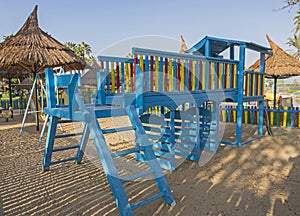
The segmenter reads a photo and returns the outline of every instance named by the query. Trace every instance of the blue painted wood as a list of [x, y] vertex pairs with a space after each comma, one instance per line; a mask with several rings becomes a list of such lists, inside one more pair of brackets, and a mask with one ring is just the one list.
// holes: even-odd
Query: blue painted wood
[[212, 56], [210, 54], [210, 40], [208, 40], [210, 39], [206, 40], [205, 45], [205, 51], [204, 55], [207, 57], [208, 57]]
[[234, 54], [235, 56], [234, 51], [234, 45], [230, 45], [230, 59], [233, 60], [234, 60]]
[[163, 85], [164, 82], [163, 81], [164, 77], [163, 79], [163, 71], [164, 61], [163, 57], [160, 57], [159, 64], [159, 68], [158, 83], [158, 91], [161, 92], [164, 90]]
[[173, 64], [173, 78], [172, 76], [173, 82], [173, 91], [176, 91], [177, 83], [179, 80], [177, 80], [177, 72], [178, 74], [177, 68], [177, 64], [178, 64], [176, 60], [177, 59], [173, 59], [172, 66]]
[[110, 68], [110, 61], [105, 61], [106, 69], [105, 67], [106, 71], [106, 74], [108, 74], [106, 77], [106, 83], [107, 89], [107, 93], [111, 93], [111, 87], [110, 85], [111, 81], [110, 74], [113, 69], [114, 68]]
[[56, 139], [62, 138], [71, 137], [82, 135], [81, 131], [80, 133], [76, 133], [66, 134], [60, 134], [55, 136]]
[[133, 212], [123, 187], [114, 162], [109, 149], [106, 142], [100, 126], [92, 109], [91, 108], [90, 113], [92, 121], [88, 123], [88, 126], [96, 148], [97, 152], [102, 164], [102, 166], [106, 174], [106, 176], [111, 187], [112, 192], [116, 200], [116, 203], [120, 211], [120, 215], [133, 215]]
[[[150, 169], [143, 171], [133, 175], [122, 178], [121, 177], [121, 182], [123, 183], [134, 180], [139, 178], [153, 173], [154, 172]], [[134, 205], [132, 205], [133, 210], [134, 209]]]
[[62, 160], [51, 161], [50, 164], [51, 165], [59, 164], [60, 163], [64, 163], [69, 161], [73, 161], [76, 160], [76, 157], [69, 157], [71, 158], [60, 159]]
[[109, 62], [113, 62], [128, 63], [133, 63], [133, 59], [131, 58], [118, 57], [110, 56], [105, 56], [101, 55], [97, 57], [99, 61]]
[[[58, 118], [54, 116], [50, 116], [50, 120], [49, 123], [47, 136], [46, 141], [46, 143], [44, 155], [42, 167], [42, 170], [45, 171], [49, 170], [50, 165], [51, 161], [52, 154], [54, 146], [54, 143]], [[48, 85], [51, 86], [53, 85]], [[50, 76], [51, 78], [51, 75]]]
[[292, 107], [290, 111], [291, 111], [291, 123], [290, 125], [293, 129], [294, 127], [294, 123], [295, 115], [296, 111], [295, 113], [295, 107]]
[[255, 111], [254, 107], [252, 107], [251, 112], [251, 124], [254, 124], [255, 116]]
[[244, 77], [245, 59], [245, 45], [241, 45], [240, 48], [239, 58], [238, 71], [238, 88], [237, 103], [238, 101], [237, 109], [237, 113], [236, 132], [236, 142], [239, 146], [240, 145], [242, 136], [242, 124], [243, 106], [243, 93]]
[[121, 64], [121, 83], [122, 81], [121, 86], [122, 92], [125, 92], [125, 67], [123, 61]]
[[103, 134], [106, 134], [113, 133], [126, 131], [133, 130], [134, 128], [130, 126], [126, 127], [114, 128], [108, 129], [104, 129], [102, 130]]
[[144, 85], [144, 78], [143, 73], [140, 67], [137, 64], [136, 69], [136, 107], [139, 111], [138, 110], [139, 114], [142, 114], [143, 106], [143, 101]]
[[217, 62], [221, 62], [234, 64], [238, 64], [238, 61], [234, 60], [218, 58], [206, 56], [196, 55], [186, 54], [182, 54], [171, 52], [156, 50], [140, 48], [133, 47], [135, 48], [132, 48], [132, 54], [137, 55], [141, 55], [156, 56], [164, 58], [180, 59], [185, 60], [196, 60], [205, 61], [207, 60]]
[[76, 164], [80, 164], [84, 155], [84, 154], [86, 147], [87, 144], [89, 139], [90, 133], [90, 131], [87, 123], [84, 124], [83, 134], [80, 140], [79, 146], [76, 156], [75, 162]]
[[101, 69], [101, 70], [97, 72], [97, 104], [101, 105], [105, 105], [106, 101], [105, 89], [107, 73], [106, 72], [104, 69]]
[[173, 155], [170, 157], [170, 161], [172, 168], [172, 170], [175, 170], [176, 169], [174, 149], [175, 149], [175, 112], [176, 111], [172, 110], [170, 112], [170, 120], [169, 124], [170, 128], [170, 139], [171, 149], [170, 153]]
[[139, 152], [145, 150], [141, 147], [139, 146], [135, 146], [137, 147], [129, 149], [122, 151], [114, 152], [110, 155], [113, 157], [118, 157], [134, 153]]
[[152, 146], [148, 139], [145, 131], [136, 111], [136, 107], [132, 106], [128, 109], [129, 118], [131, 122], [136, 129], [137, 139], [141, 145], [145, 147], [145, 160], [146, 158], [148, 164], [151, 168], [153, 170], [153, 174], [159, 189], [163, 196], [164, 202], [171, 205], [175, 205], [175, 201], [172, 194], [167, 182], [155, 156], [153, 151]]
[[47, 68], [45, 71], [46, 83], [47, 101], [48, 105], [46, 106], [49, 108], [55, 108], [56, 106], [55, 90], [54, 79], [54, 74], [53, 69]]
[[209, 83], [210, 69], [210, 62], [208, 61], [206, 61], [206, 66], [205, 64], [206, 71], [204, 72], [205, 74], [205, 89], [209, 89]]
[[75, 145], [73, 146], [69, 146], [59, 147], [53, 148], [53, 151], [51, 152], [56, 152], [63, 151], [71, 149], [79, 148], [79, 145]]
[[160, 193], [155, 195], [154, 195], [145, 200], [143, 200], [133, 205], [132, 208], [135, 209], [140, 207], [159, 198], [163, 196], [164, 195]]
[[226, 72], [225, 67], [226, 67], [224, 63], [220, 63], [222, 64], [222, 89], [225, 89], [226, 83]]

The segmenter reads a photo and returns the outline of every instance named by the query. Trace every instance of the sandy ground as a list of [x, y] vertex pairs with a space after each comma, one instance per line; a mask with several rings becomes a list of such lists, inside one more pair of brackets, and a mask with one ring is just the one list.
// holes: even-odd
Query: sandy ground
[[[183, 161], [174, 173], [165, 173], [169, 184], [177, 203], [174, 207], [165, 206], [160, 199], [134, 211], [135, 215], [254, 215], [300, 215], [300, 129], [291, 129], [273, 128], [276, 136], [267, 136], [246, 146], [237, 148], [231, 147], [220, 147], [219, 151], [209, 162], [202, 166], [190, 161]], [[21, 117], [17, 115], [7, 123], [0, 117], [0, 215], [119, 215], [111, 192], [103, 171], [97, 159], [93, 157], [93, 145], [89, 142], [88, 152], [80, 165], [69, 162], [51, 166], [50, 171], [42, 173], [41, 169], [45, 140], [39, 149], [36, 145], [39, 135], [35, 130], [34, 119], [30, 115], [21, 138], [19, 132]], [[131, 182], [125, 185], [131, 201], [137, 200], [155, 192], [156, 188], [152, 180], [146, 181]], [[131, 145], [132, 134], [127, 133], [107, 137], [111, 149], [119, 149], [126, 148]], [[78, 142], [79, 138], [59, 139], [57, 145], [62, 146]], [[254, 127], [246, 124], [244, 128], [246, 138], [253, 136], [256, 132]], [[54, 159], [61, 159], [67, 157], [74, 156], [74, 151], [53, 154]], [[228, 139], [232, 138], [233, 124], [225, 128], [224, 138]], [[118, 166], [128, 168], [129, 161], [125, 159], [117, 162]], [[68, 131], [74, 130], [75, 125], [65, 125], [63, 130]], [[100, 123], [104, 128], [113, 123], [105, 121]]]

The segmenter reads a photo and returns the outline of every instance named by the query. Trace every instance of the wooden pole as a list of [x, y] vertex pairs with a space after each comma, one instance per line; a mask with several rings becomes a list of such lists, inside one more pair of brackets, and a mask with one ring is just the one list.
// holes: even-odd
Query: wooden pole
[[[38, 107], [38, 94], [37, 87], [38, 89], [38, 84], [37, 84], [38, 82], [36, 81], [35, 85], [34, 89], [35, 87], [35, 102], [36, 108], [35, 106], [36, 116], [36, 131], [39, 131], [39, 115], [38, 110], [39, 112]], [[36, 80], [37, 76], [36, 66], [34, 63], [34, 74]]]
[[274, 97], [273, 101], [274, 105], [273, 106], [275, 110], [276, 107], [276, 95], [277, 85], [277, 81], [278, 77], [276, 75], [274, 78]]
[[[11, 79], [9, 76], [9, 95], [10, 105], [8, 106], [13, 107], [12, 100], [12, 94], [11, 83]], [[12, 112], [11, 118], [13, 118], [13, 114]]]

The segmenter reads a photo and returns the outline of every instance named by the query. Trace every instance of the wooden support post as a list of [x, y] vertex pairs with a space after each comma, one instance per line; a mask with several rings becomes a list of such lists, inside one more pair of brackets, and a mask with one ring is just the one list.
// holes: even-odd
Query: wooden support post
[[58, 121], [58, 117], [52, 116], [50, 116], [50, 120], [48, 128], [48, 132], [46, 141], [46, 145], [45, 149], [43, 162], [42, 166], [42, 170], [45, 171], [49, 170], [50, 165], [52, 156], [53, 149], [54, 147], [54, 143], [56, 132], [57, 125]]
[[237, 88], [238, 92], [237, 101], [238, 102], [237, 109], [237, 113], [236, 132], [236, 144], [239, 145], [241, 144], [242, 132], [242, 123], [243, 105], [243, 93], [244, 77], [245, 59], [245, 45], [241, 45], [240, 48], [239, 58], [238, 71], [238, 84]]
[[101, 105], [105, 105], [106, 101], [105, 94], [106, 76], [107, 72], [106, 74], [107, 71], [103, 70], [105, 69], [102, 69], [98, 72], [97, 73], [97, 104]]

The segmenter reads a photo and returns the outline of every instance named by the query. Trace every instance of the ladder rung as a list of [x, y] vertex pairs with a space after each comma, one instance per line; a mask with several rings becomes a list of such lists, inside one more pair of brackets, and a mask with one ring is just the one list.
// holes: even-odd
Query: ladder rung
[[160, 192], [159, 194], [156, 194], [152, 196], [145, 200], [143, 200], [139, 202], [136, 202], [138, 203], [132, 205], [132, 208], [133, 210], [142, 206], [157, 199], [162, 197], [163, 196]]
[[135, 174], [127, 177], [121, 178], [121, 182], [123, 183], [126, 182], [131, 181], [140, 177], [145, 176], [154, 172], [150, 169], [142, 172], [140, 172]]
[[76, 157], [72, 157], [70, 158], [64, 159], [51, 162], [50, 165], [52, 165], [65, 162], [73, 160], [76, 160]]
[[55, 138], [63, 138], [77, 136], [84, 134], [82, 132], [80, 133], [76, 133], [68, 134], [64, 134], [56, 135]]
[[133, 127], [130, 126], [128, 127], [115, 128], [109, 129], [103, 129], [102, 132], [104, 134], [112, 133], [125, 131], [132, 130], [133, 130]]
[[53, 151], [54, 152], [67, 150], [77, 148], [80, 146], [78, 145], [74, 145], [76, 146], [72, 146], [60, 147], [54, 148]]
[[143, 149], [139, 147], [135, 147], [135, 148], [124, 150], [125, 151], [114, 152], [110, 155], [112, 155], [112, 157], [117, 157], [133, 153], [138, 152], [143, 150]]
[[72, 120], [59, 120], [58, 123], [72, 123], [74, 121]]

